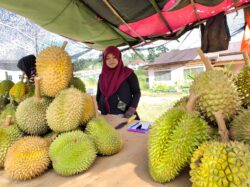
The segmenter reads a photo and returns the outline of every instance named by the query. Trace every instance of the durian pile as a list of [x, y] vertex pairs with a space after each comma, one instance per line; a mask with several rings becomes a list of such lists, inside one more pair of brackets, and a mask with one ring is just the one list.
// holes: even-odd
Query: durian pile
[[[67, 43], [64, 43], [62, 47], [51, 46], [43, 50], [38, 54], [36, 63], [37, 75], [35, 79], [35, 86], [29, 89], [23, 81], [14, 84], [13, 82], [6, 80], [0, 83], [0, 94], [5, 100], [1, 104], [2, 110], [0, 118], [0, 168], [3, 168], [9, 177], [14, 180], [28, 180], [36, 177], [46, 172], [51, 165], [56, 173], [63, 176], [71, 176], [85, 171], [91, 167], [95, 161], [98, 155], [109, 156], [117, 153], [123, 148], [123, 141], [117, 131], [103, 118], [95, 115], [96, 109], [94, 103], [94, 98], [86, 93], [85, 85], [79, 78], [73, 77], [73, 69], [71, 60], [68, 54], [64, 49]], [[27, 90], [33, 90], [32, 92]]]
[[234, 74], [228, 70], [213, 68], [209, 60], [205, 56], [199, 48], [198, 52], [207, 70], [199, 74], [194, 80], [190, 88], [190, 95], [185, 97], [176, 103], [173, 108], [165, 112], [155, 123], [150, 129], [148, 141], [148, 170], [153, 180], [160, 183], [165, 183], [174, 180], [182, 171], [186, 167], [190, 167], [190, 180], [192, 183], [192, 187], [250, 187], [250, 89], [250, 68], [248, 56], [244, 53], [246, 64], [239, 74]]

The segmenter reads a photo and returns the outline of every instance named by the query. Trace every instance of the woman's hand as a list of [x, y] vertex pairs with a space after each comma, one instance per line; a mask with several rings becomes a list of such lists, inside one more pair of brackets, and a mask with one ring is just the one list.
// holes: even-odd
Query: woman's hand
[[129, 107], [127, 111], [125, 112], [124, 117], [127, 118], [128, 118], [135, 114], [136, 110], [134, 107]]

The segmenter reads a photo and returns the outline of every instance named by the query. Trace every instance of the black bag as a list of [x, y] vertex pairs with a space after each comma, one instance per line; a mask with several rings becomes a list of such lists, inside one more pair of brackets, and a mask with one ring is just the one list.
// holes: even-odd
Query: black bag
[[231, 38], [230, 35], [229, 29], [227, 23], [226, 16], [223, 14], [225, 13], [221, 13], [207, 20], [205, 27], [204, 24], [201, 24], [201, 49], [202, 49], [204, 53], [221, 51], [223, 50], [227, 50], [228, 48], [229, 42]]

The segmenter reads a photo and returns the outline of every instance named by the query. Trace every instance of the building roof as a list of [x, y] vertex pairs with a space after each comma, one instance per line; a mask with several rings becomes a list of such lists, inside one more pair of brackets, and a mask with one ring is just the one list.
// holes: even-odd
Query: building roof
[[[171, 51], [166, 53], [162, 53], [158, 58], [156, 58], [155, 62], [147, 65], [148, 66], [162, 65], [176, 63], [185, 63], [189, 61], [193, 61], [201, 59], [200, 58], [196, 50], [196, 48], [189, 48], [191, 49], [177, 50]], [[240, 54], [227, 56], [220, 56], [221, 54], [225, 54], [237, 52], [241, 52], [240, 51], [241, 42], [235, 42], [229, 44], [228, 50], [226, 50], [218, 52], [209, 53], [205, 54], [208, 58], [213, 59], [214, 59], [217, 61], [223, 61], [238, 60], [242, 60], [243, 58], [244, 57]]]

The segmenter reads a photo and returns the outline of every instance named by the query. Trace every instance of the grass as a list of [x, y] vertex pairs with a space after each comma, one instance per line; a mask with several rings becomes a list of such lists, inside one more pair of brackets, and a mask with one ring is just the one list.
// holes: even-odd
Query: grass
[[177, 93], [160, 93], [150, 92], [146, 91], [148, 92], [142, 92], [142, 94], [137, 111], [142, 121], [149, 121], [154, 122], [157, 118], [161, 116], [161, 114], [165, 112], [167, 110], [172, 107], [174, 103], [182, 97], [186, 95], [185, 94]]

